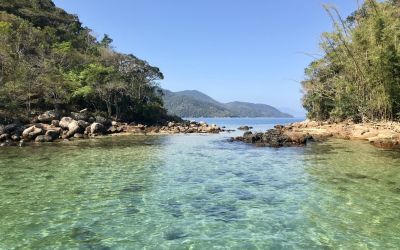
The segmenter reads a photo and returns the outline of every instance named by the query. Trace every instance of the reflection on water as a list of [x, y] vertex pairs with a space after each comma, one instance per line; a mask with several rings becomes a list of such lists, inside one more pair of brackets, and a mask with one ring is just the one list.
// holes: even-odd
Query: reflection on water
[[400, 152], [376, 149], [365, 143], [335, 140], [321, 144], [314, 144], [301, 148], [285, 148], [279, 149], [257, 148], [237, 143], [227, 143], [226, 134], [209, 136], [199, 135], [117, 137], [47, 146], [0, 149], [0, 249], [26, 248], [43, 249], [71, 248], [90, 249], [191, 249], [337, 249], [396, 248], [400, 243]]

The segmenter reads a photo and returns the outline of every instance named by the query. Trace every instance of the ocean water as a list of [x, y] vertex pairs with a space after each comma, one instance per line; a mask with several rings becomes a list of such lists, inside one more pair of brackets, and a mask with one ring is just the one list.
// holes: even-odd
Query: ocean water
[[[378, 149], [364, 142], [336, 140], [294, 148], [260, 148], [245, 144], [228, 142], [228, 138], [241, 132], [212, 135], [132, 136], [123, 136], [20, 148], [0, 148], [0, 249], [397, 249], [400, 245], [400, 152]], [[276, 124], [294, 121], [287, 119], [213, 119], [206, 121], [233, 128], [242, 125], [253, 125], [256, 130], [264, 130]]]

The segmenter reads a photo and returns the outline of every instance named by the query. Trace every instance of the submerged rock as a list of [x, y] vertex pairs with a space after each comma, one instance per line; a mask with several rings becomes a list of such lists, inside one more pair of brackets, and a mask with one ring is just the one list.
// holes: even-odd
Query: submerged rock
[[171, 240], [175, 240], [187, 237], [188, 235], [188, 234], [179, 229], [170, 229], [170, 230], [164, 233], [164, 239], [171, 241]]
[[252, 193], [246, 190], [237, 190], [235, 193], [237, 198], [240, 200], [251, 200], [255, 198], [257, 196]]

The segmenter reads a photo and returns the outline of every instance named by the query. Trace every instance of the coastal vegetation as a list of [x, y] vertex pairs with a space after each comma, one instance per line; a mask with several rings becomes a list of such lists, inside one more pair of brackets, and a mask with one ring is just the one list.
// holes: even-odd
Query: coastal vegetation
[[308, 112], [308, 118], [315, 120], [331, 120], [340, 121], [349, 119], [357, 122], [383, 120], [400, 120], [400, 0], [377, 1], [373, 0], [368, 0], [347, 18], [343, 18], [335, 7], [327, 5], [323, 6], [334, 23], [334, 31], [322, 34], [320, 46], [323, 53], [322, 57], [313, 61], [305, 71], [307, 78], [301, 83], [304, 91], [303, 105]]
[[1, 123], [7, 123], [15, 119], [28, 121], [47, 110], [54, 110], [59, 113], [67, 113], [87, 109], [95, 115], [126, 121], [138, 121], [148, 123], [153, 123], [168, 119], [158, 88], [158, 80], [163, 79], [163, 75], [159, 68], [150, 65], [145, 61], [138, 58], [133, 55], [120, 53], [114, 50], [112, 44], [112, 40], [107, 34], [101, 39], [97, 39], [89, 28], [83, 27], [77, 16], [69, 14], [54, 5], [51, 0], [1, 0], [0, 5], [0, 111]]

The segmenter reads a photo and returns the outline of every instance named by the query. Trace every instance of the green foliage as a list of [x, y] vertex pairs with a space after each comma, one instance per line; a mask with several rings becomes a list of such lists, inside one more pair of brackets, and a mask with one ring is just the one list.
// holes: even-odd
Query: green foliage
[[400, 7], [397, 1], [388, 1], [380, 2], [371, 0], [365, 2], [361, 8], [345, 20], [340, 15], [334, 7], [324, 6], [327, 12], [331, 18], [335, 28], [334, 32], [323, 34], [320, 46], [324, 52], [323, 58], [312, 62], [306, 70], [306, 78], [302, 83], [304, 92], [303, 105], [308, 111], [309, 118], [322, 120], [327, 119], [344, 119], [360, 117], [364, 120], [397, 119], [400, 111]]
[[157, 91], [157, 81], [163, 79], [163, 75], [158, 68], [154, 67], [132, 55], [127, 55], [116, 52], [110, 47], [112, 40], [107, 34], [99, 43], [88, 28], [83, 28], [77, 17], [69, 14], [55, 6], [51, 0], [1, 0], [0, 5], [0, 111], [17, 113], [22, 112], [29, 116], [33, 111], [41, 112], [48, 109], [71, 111], [88, 108], [97, 113], [105, 113], [112, 118], [130, 120], [147, 119], [155, 122], [166, 117], [166, 112], [163, 106], [161, 97]]

